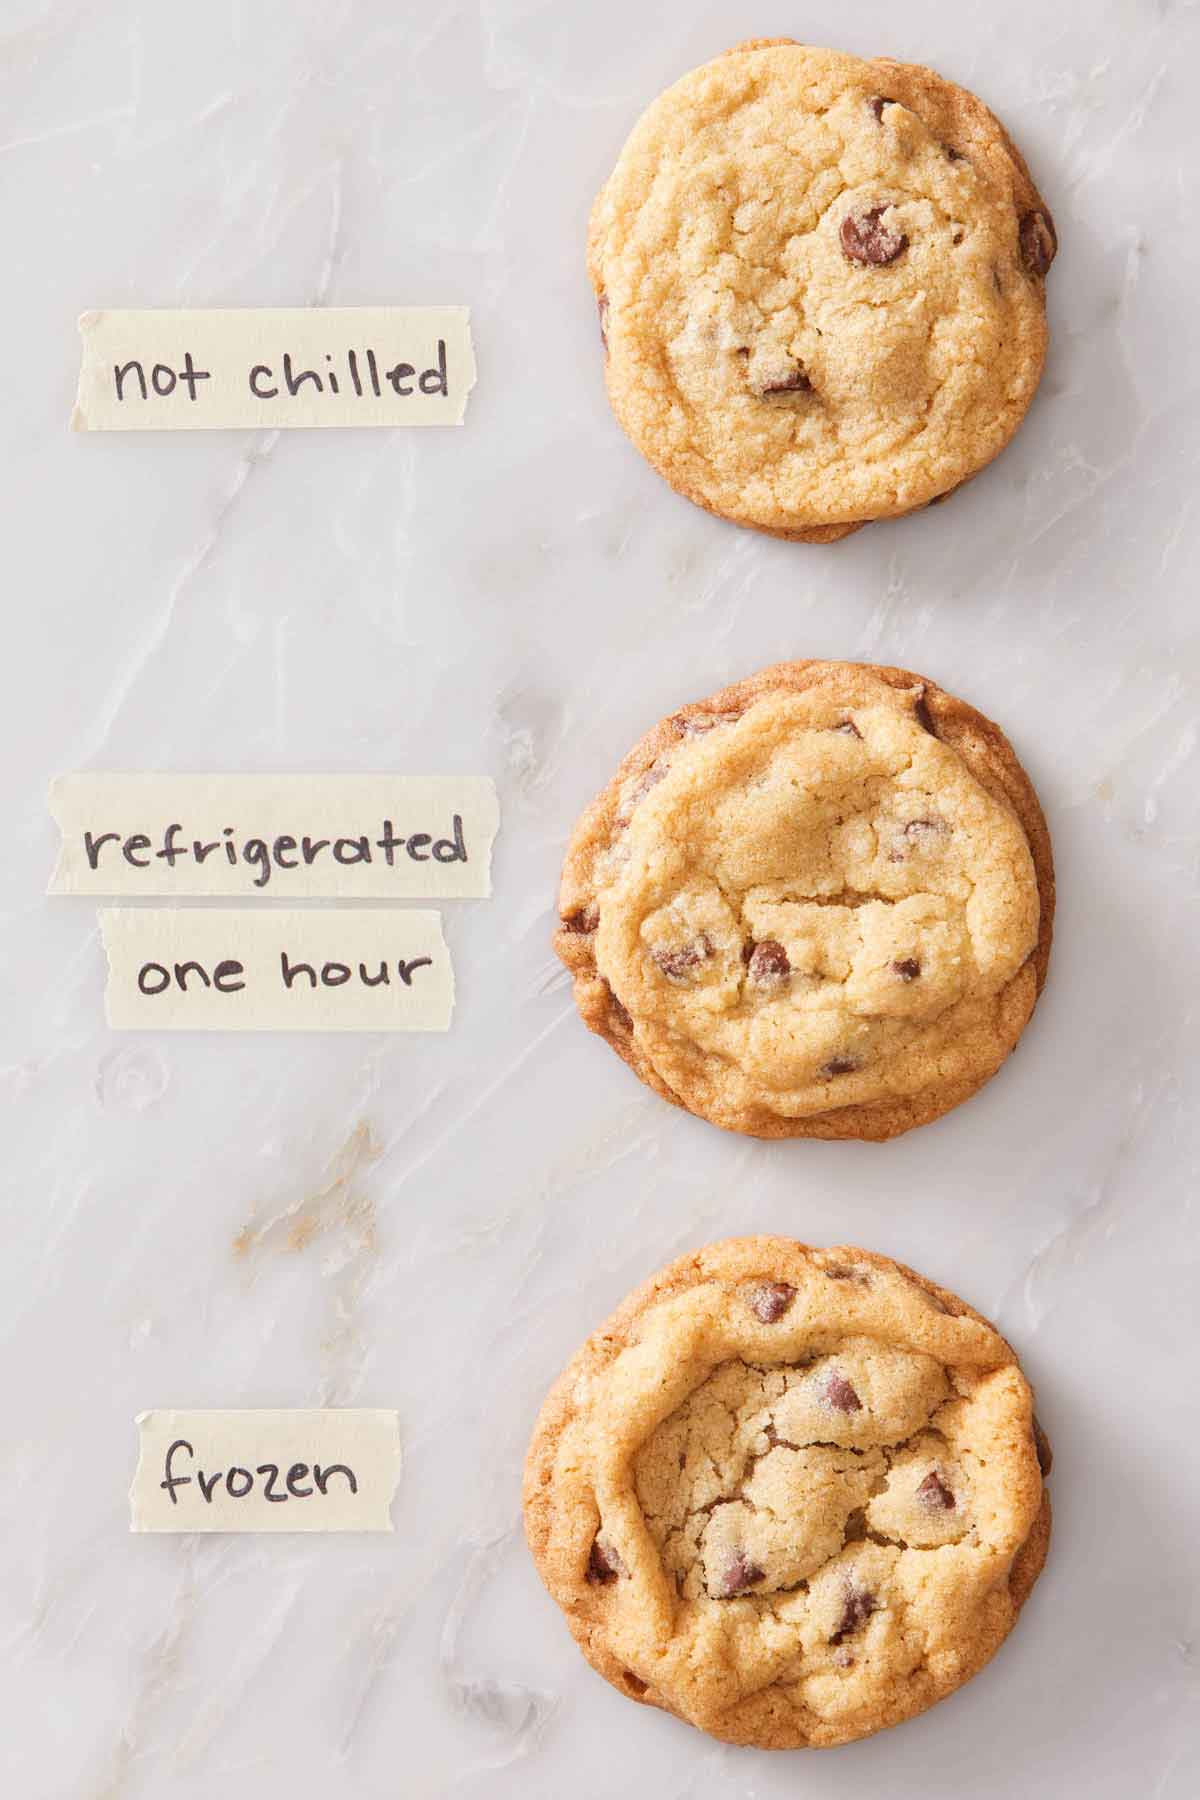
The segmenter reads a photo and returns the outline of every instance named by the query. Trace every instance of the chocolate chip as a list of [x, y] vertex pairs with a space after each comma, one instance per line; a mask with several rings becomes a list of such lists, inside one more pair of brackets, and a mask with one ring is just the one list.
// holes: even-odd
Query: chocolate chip
[[911, 853], [928, 850], [934, 837], [945, 834], [948, 828], [943, 820], [936, 818], [919, 818], [902, 823], [895, 834], [889, 854], [889, 860], [893, 862], [906, 861]]
[[620, 1576], [627, 1575], [628, 1571], [617, 1551], [611, 1546], [602, 1542], [598, 1534], [591, 1546], [585, 1577], [589, 1582], [604, 1585], [610, 1584]]
[[823, 1273], [830, 1279], [837, 1280], [848, 1280], [865, 1287], [871, 1285], [870, 1276], [864, 1271], [849, 1265], [837, 1264], [824, 1265]]
[[848, 1055], [837, 1055], [830, 1059], [820, 1070], [820, 1075], [827, 1078], [835, 1077], [855, 1072], [860, 1066], [858, 1060]]
[[848, 718], [830, 729], [839, 733], [851, 736], [861, 741], [863, 736], [852, 719]]
[[673, 716], [670, 722], [676, 733], [683, 738], [704, 734], [716, 728], [738, 722], [745, 708], [732, 707], [719, 712], [709, 712], [698, 709], [681, 712]]
[[667, 776], [669, 765], [667, 758], [659, 758], [650, 767], [646, 769], [630, 791], [622, 809], [623, 814], [627, 819], [646, 795]]
[[786, 981], [791, 973], [790, 961], [785, 947], [775, 940], [766, 939], [753, 944], [748, 961], [749, 978], [760, 986], [776, 986]]
[[717, 1590], [720, 1597], [732, 1597], [745, 1591], [764, 1578], [764, 1570], [751, 1561], [743, 1549], [737, 1549], [722, 1571]]
[[608, 350], [608, 340], [607, 329], [609, 314], [609, 303], [607, 295], [602, 293], [598, 298], [597, 306], [598, 312], [600, 333], [606, 354]]
[[1040, 1469], [1043, 1476], [1047, 1476], [1050, 1472], [1053, 1460], [1053, 1454], [1049, 1441], [1035, 1415], [1032, 1426], [1035, 1448]]
[[674, 948], [653, 948], [650, 953], [654, 962], [671, 981], [684, 982], [689, 978], [690, 972], [713, 956], [713, 946], [705, 934], [695, 942]]
[[639, 1698], [648, 1691], [648, 1684], [629, 1669], [624, 1669], [621, 1674], [626, 1687], [631, 1694]]
[[870, 108], [877, 121], [881, 121], [884, 107], [896, 103], [892, 97], [884, 95], [879, 95], [872, 98], [870, 102]]
[[926, 697], [923, 687], [914, 704], [914, 715], [921, 726], [928, 734], [938, 738], [938, 733]]
[[822, 1397], [826, 1403], [835, 1410], [847, 1414], [862, 1411], [862, 1403], [852, 1384], [840, 1372], [834, 1371], [827, 1377], [823, 1390]]
[[781, 1282], [763, 1282], [754, 1289], [749, 1300], [750, 1309], [763, 1324], [774, 1324], [791, 1308], [797, 1290], [789, 1284]]
[[862, 1627], [877, 1608], [877, 1602], [871, 1593], [851, 1586], [847, 1588], [844, 1609], [836, 1631], [830, 1641], [835, 1645], [840, 1643], [845, 1636], [855, 1633]]
[[1024, 213], [1019, 223], [1019, 239], [1023, 261], [1030, 272], [1037, 277], [1043, 277], [1049, 269], [1057, 250], [1057, 240], [1052, 221], [1047, 213], [1034, 209]]
[[633, 1021], [632, 1016], [624, 1005], [610, 989], [610, 997], [609, 1008], [610, 1012], [627, 1032], [633, 1032]]
[[861, 264], [879, 267], [889, 264], [898, 258], [906, 248], [909, 240], [906, 235], [883, 224], [882, 217], [888, 206], [880, 205], [859, 213], [848, 213], [841, 223], [840, 239], [843, 252], [848, 259]]
[[942, 1479], [936, 1470], [931, 1470], [916, 1489], [916, 1497], [929, 1509], [940, 1508], [952, 1511], [956, 1505], [954, 1494]]
[[921, 963], [913, 957], [893, 961], [891, 968], [901, 981], [907, 983], [916, 979], [921, 974]]
[[725, 722], [723, 716], [705, 713], [679, 714], [672, 716], [670, 722], [677, 735], [681, 737], [691, 737], [704, 734]]
[[843, 1539], [844, 1544], [866, 1541], [868, 1533], [868, 1527], [865, 1509], [861, 1508], [854, 1508], [847, 1517], [844, 1528]]
[[598, 913], [594, 906], [578, 910], [562, 919], [563, 929], [570, 933], [585, 934], [594, 932], [598, 926]]
[[951, 145], [947, 144], [944, 147], [947, 159], [952, 162], [960, 162], [968, 160], [963, 152], [960, 151]]
[[811, 391], [812, 383], [803, 368], [797, 365], [794, 369], [778, 377], [773, 377], [759, 390], [763, 397], [776, 394]]

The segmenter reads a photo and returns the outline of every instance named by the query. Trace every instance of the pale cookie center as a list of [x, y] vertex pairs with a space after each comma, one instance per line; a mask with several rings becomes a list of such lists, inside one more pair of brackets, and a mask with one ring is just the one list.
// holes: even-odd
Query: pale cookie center
[[[654, 1433], [635, 1459], [635, 1486], [647, 1525], [680, 1597], [709, 1604], [806, 1592], [852, 1546], [868, 1543], [902, 1550], [958, 1542], [973, 1529], [968, 1475], [936, 1426], [936, 1413], [953, 1393], [944, 1370], [929, 1357], [879, 1347], [864, 1339], [851, 1339], [806, 1363], [763, 1369], [736, 1360], [720, 1366]], [[861, 1624], [886, 1599], [885, 1592], [850, 1586], [845, 1601]], [[768, 1283], [750, 1299], [757, 1316], [772, 1308]], [[839, 1614], [827, 1636], [859, 1628]]]

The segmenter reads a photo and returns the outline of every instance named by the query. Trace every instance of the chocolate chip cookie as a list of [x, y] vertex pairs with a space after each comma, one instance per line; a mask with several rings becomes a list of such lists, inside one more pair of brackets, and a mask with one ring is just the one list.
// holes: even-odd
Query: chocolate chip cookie
[[670, 717], [644, 736], [576, 827], [564, 864], [555, 948], [572, 973], [580, 1015], [661, 1095], [724, 1128], [763, 1137], [888, 1138], [936, 1118], [972, 1094], [1000, 1067], [1026, 1026], [1045, 977], [1054, 908], [1053, 862], [1047, 829], [1033, 788], [999, 727], [922, 677], [899, 669], [813, 661], [776, 665]]
[[594, 206], [589, 235], [589, 271], [599, 304], [609, 394], [616, 416], [640, 451], [679, 492], [726, 519], [784, 537], [828, 543], [869, 521], [917, 510], [974, 476], [1010, 441], [1038, 386], [1047, 342], [1044, 283], [1057, 246], [1052, 217], [1004, 128], [976, 97], [924, 67], [818, 49], [781, 39], [747, 43], [684, 77], [653, 103], [634, 129]]
[[815, 1250], [784, 1238], [730, 1239], [679, 1259], [636, 1291], [578, 1352], [549, 1394], [535, 1429], [525, 1471], [525, 1529], [539, 1571], [589, 1662], [617, 1688], [730, 1742], [772, 1748], [837, 1745], [919, 1714], [979, 1672], [1007, 1636], [1043, 1565], [1049, 1537], [1048, 1445], [1034, 1422], [1031, 1392], [1009, 1344], [972, 1308], [896, 1262], [856, 1249]]

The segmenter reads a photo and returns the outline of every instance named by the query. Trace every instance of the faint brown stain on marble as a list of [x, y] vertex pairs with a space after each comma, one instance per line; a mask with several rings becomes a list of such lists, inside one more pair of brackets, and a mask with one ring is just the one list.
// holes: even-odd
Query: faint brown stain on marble
[[330, 1162], [327, 1181], [314, 1193], [299, 1200], [261, 1222], [253, 1216], [233, 1238], [234, 1255], [246, 1259], [259, 1250], [303, 1252], [309, 1245], [339, 1229], [344, 1230], [364, 1254], [373, 1254], [376, 1248], [376, 1223], [374, 1202], [358, 1190], [357, 1179], [379, 1159], [383, 1152], [367, 1121], [358, 1122]]
[[345, 1404], [353, 1397], [369, 1348], [360, 1317], [360, 1305], [378, 1255], [376, 1203], [362, 1183], [384, 1151], [366, 1120], [359, 1120], [329, 1163], [325, 1180], [319, 1188], [266, 1218], [251, 1217], [232, 1241], [233, 1254], [241, 1263], [259, 1265], [262, 1256], [286, 1253], [301, 1255], [319, 1242], [325, 1247], [318, 1271], [326, 1286], [329, 1314], [320, 1342], [323, 1366], [318, 1404]]

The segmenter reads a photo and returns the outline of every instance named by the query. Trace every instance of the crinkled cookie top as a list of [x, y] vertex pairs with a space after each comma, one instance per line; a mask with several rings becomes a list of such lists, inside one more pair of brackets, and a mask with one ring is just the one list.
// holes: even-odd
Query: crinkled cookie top
[[648, 1283], [580, 1353], [548, 1403], [531, 1454], [527, 1482], [531, 1541], [540, 1566], [590, 1657], [617, 1684], [731, 1740], [771, 1745], [844, 1742], [919, 1711], [975, 1673], [1006, 1634], [1040, 1566], [1048, 1533], [1030, 1393], [1007, 1344], [978, 1316], [885, 1259], [853, 1251], [813, 1252], [779, 1239], [746, 1239], [712, 1247]]

